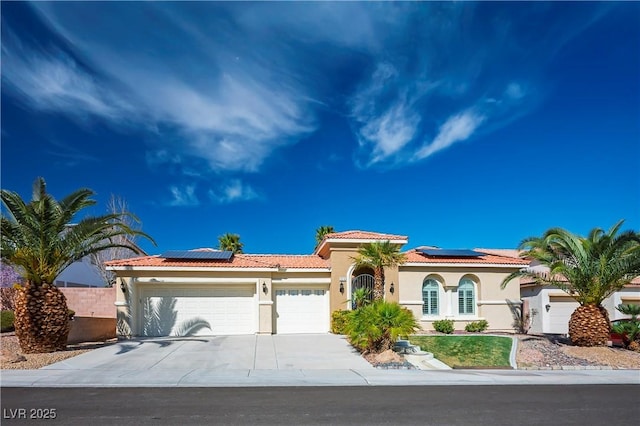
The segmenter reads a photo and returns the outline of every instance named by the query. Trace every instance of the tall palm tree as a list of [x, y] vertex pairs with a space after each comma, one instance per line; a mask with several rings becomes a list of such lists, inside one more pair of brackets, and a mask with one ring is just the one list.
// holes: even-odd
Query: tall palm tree
[[234, 253], [234, 254], [243, 253], [243, 243], [240, 242], [240, 235], [230, 233], [226, 233], [218, 237], [219, 245], [220, 250], [230, 251]]
[[80, 189], [58, 201], [46, 192], [46, 185], [43, 178], [39, 178], [34, 182], [32, 200], [27, 203], [17, 193], [1, 189], [1, 199], [7, 214], [0, 218], [1, 239], [0, 246], [2, 260], [15, 267], [25, 281], [16, 297], [15, 319], [16, 333], [23, 353], [51, 352], [65, 349], [69, 328], [69, 316], [64, 294], [53, 284], [56, 278], [66, 267], [90, 254], [113, 247], [119, 246], [138, 252], [138, 248], [126, 242], [115, 242], [120, 235], [142, 236], [154, 242], [146, 233], [132, 229], [123, 222], [123, 218], [136, 218], [129, 213], [110, 214], [96, 217], [90, 217], [74, 222], [76, 215], [83, 209], [97, 203], [89, 197], [95, 195], [90, 189]]
[[318, 247], [323, 240], [327, 234], [334, 233], [335, 231], [333, 226], [321, 226], [316, 229], [315, 239], [316, 241], [316, 247]]
[[571, 315], [569, 323], [569, 333], [572, 343], [579, 346], [598, 346], [605, 345], [609, 337], [610, 325], [608, 314], [602, 304], [603, 300], [629, 283], [640, 274], [640, 234], [631, 230], [619, 233], [622, 219], [606, 232], [599, 228], [593, 229], [587, 237], [581, 237], [561, 228], [553, 228], [546, 231], [542, 237], [529, 237], [520, 244], [521, 257], [532, 259], [548, 269], [543, 271], [527, 268], [510, 274], [502, 283], [502, 289], [514, 278], [527, 277], [542, 285], [553, 285], [564, 290], [581, 304]]
[[390, 241], [376, 241], [376, 242], [365, 244], [359, 247], [358, 254], [354, 259], [356, 267], [368, 267], [374, 270], [374, 278], [373, 301], [382, 300], [384, 296], [385, 275], [384, 270], [385, 267], [393, 267], [404, 263], [406, 258], [404, 254], [400, 252], [400, 246], [390, 243]]

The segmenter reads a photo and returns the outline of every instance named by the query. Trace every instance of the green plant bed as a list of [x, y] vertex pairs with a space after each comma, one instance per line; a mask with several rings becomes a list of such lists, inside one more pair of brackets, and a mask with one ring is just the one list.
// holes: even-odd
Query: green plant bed
[[409, 339], [412, 344], [419, 345], [423, 351], [431, 352], [434, 357], [453, 368], [511, 368], [509, 359], [513, 341], [510, 337], [490, 336], [466, 336], [454, 335], [452, 336], [413, 336]]

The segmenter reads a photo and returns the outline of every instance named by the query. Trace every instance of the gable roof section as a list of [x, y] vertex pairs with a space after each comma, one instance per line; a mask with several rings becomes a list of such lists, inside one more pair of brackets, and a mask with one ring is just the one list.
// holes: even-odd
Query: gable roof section
[[423, 264], [427, 265], [432, 264], [450, 264], [454, 265], [459, 264], [471, 265], [469, 264], [486, 265], [498, 265], [515, 266], [519, 267], [528, 265], [529, 261], [515, 257], [496, 254], [488, 253], [482, 249], [474, 249], [475, 251], [482, 252], [482, 256], [472, 257], [451, 257], [431, 256], [422, 253], [416, 249], [405, 252], [406, 258], [406, 263], [411, 264]]
[[335, 239], [358, 240], [406, 240], [409, 238], [407, 236], [392, 234], [380, 233], [367, 231], [355, 230], [350, 230], [348, 231], [331, 233], [326, 235], [324, 239]]
[[390, 241], [391, 243], [403, 245], [408, 242], [408, 237], [403, 235], [380, 233], [368, 231], [354, 230], [348, 230], [350, 231], [336, 232], [327, 234], [315, 250], [314, 253], [323, 257], [327, 257], [329, 253], [329, 249], [330, 243], [346, 243], [363, 244], [378, 241]]
[[169, 259], [158, 256], [149, 256], [118, 260], [106, 262], [106, 266], [116, 269], [136, 267], [173, 267], [188, 268], [192, 267], [199, 268], [250, 268], [273, 269], [281, 268], [292, 269], [325, 269], [330, 270], [329, 261], [315, 255], [286, 255], [254, 254], [236, 254], [229, 260], [216, 260], [196, 259], [192, 260], [174, 259]]

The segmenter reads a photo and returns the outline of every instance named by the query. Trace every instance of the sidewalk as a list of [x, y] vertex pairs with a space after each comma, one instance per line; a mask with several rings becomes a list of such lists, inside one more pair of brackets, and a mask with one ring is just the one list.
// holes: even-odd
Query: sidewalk
[[181, 369], [157, 371], [153, 370], [122, 371], [104, 370], [71, 370], [41, 369], [39, 370], [5, 370], [1, 372], [0, 381], [2, 387], [256, 387], [279, 386], [405, 386], [409, 385], [424, 386], [459, 385], [521, 385], [618, 384], [640, 384], [640, 370], [590, 370], [568, 371], [492, 370], [456, 370], [442, 371], [357, 369], [307, 370], [231, 370]]

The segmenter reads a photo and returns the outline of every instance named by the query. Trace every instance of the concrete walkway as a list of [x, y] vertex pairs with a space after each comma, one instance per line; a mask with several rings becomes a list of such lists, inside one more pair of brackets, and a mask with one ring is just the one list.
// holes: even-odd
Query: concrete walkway
[[1, 387], [227, 387], [260, 386], [360, 386], [435, 385], [565, 384], [640, 384], [640, 370], [523, 371], [519, 370], [451, 370], [447, 371], [407, 370], [385, 370], [375, 369], [353, 350], [343, 337], [329, 334], [315, 335], [273, 335], [143, 339], [120, 342], [37, 370], [3, 370], [0, 374]]

